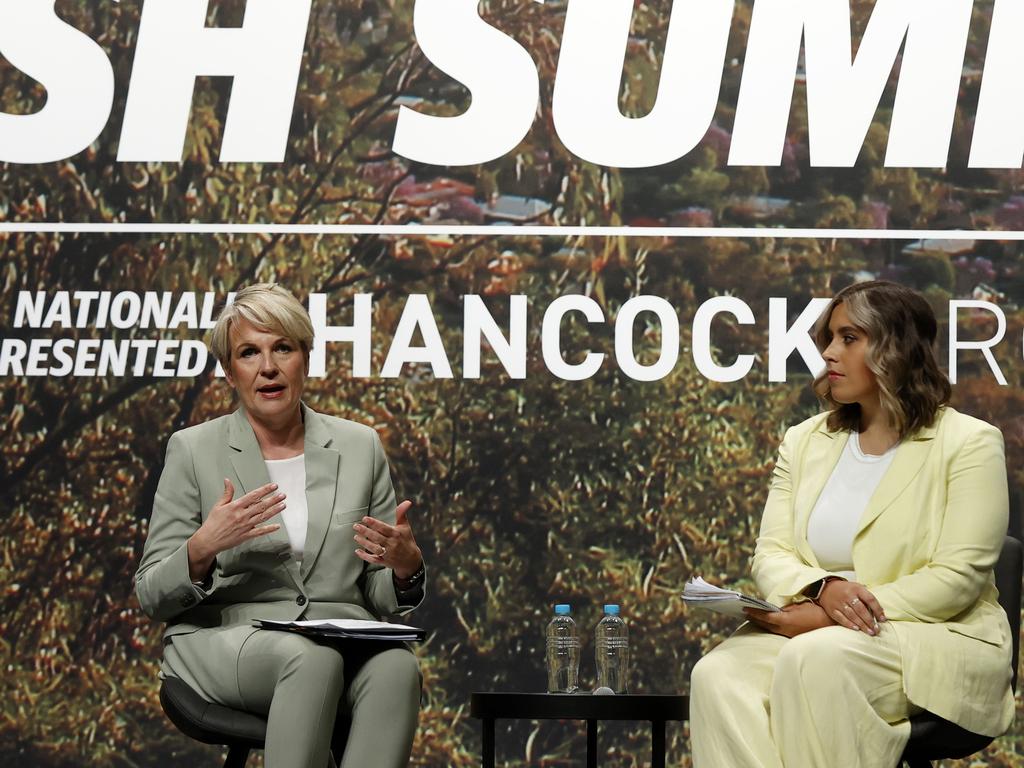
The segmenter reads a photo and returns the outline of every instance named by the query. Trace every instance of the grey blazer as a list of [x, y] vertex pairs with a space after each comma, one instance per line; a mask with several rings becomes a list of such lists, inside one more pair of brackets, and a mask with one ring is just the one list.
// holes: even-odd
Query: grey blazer
[[201, 588], [190, 581], [186, 543], [223, 494], [223, 479], [230, 478], [235, 486], [235, 498], [270, 481], [255, 435], [241, 408], [232, 414], [171, 434], [142, 559], [136, 577], [136, 593], [143, 610], [151, 617], [168, 622], [165, 638], [205, 628], [247, 624], [254, 618], [286, 620], [340, 618], [373, 619], [407, 612], [422, 600], [423, 592], [403, 597], [413, 605], [400, 605], [390, 569], [369, 564], [355, 556], [352, 524], [367, 514], [393, 525], [395, 518], [395, 495], [382, 445], [376, 432], [365, 425], [316, 413], [303, 404], [308, 525], [304, 557], [300, 566], [292, 559], [284, 527], [218, 554], [211, 582]]

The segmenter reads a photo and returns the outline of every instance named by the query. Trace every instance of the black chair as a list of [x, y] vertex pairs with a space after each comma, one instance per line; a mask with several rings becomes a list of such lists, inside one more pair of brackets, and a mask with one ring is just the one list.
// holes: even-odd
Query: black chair
[[[163, 680], [159, 696], [164, 711], [173, 724], [184, 734], [202, 743], [228, 746], [228, 751], [223, 768], [244, 768], [250, 751], [264, 748], [267, 723], [264, 717], [208, 702], [179, 678], [168, 677]], [[332, 754], [339, 754], [347, 738], [349, 721], [347, 717], [339, 712], [332, 747]]]
[[223, 768], [244, 768], [250, 749], [264, 749], [267, 722], [263, 717], [208, 702], [179, 678], [168, 677], [163, 680], [159, 696], [164, 711], [173, 724], [184, 734], [202, 743], [228, 746], [229, 750]]
[[[993, 741], [992, 737], [976, 734], [929, 712], [924, 712], [911, 718], [911, 735], [900, 761], [911, 768], [929, 768], [933, 760], [965, 758], [983, 749]], [[1016, 691], [1021, 617], [1021, 602], [1022, 580], [1024, 576], [1024, 545], [1013, 536], [1006, 536], [1000, 556], [995, 568], [995, 579], [999, 594], [999, 601], [1008, 618], [1013, 642], [1012, 667], [1012, 686]]]

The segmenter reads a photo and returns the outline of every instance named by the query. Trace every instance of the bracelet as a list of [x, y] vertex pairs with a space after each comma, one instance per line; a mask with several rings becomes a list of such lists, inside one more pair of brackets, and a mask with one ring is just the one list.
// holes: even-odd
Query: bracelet
[[425, 564], [421, 562], [420, 568], [409, 577], [405, 579], [401, 579], [393, 573], [393, 579], [395, 586], [398, 591], [406, 592], [411, 590], [420, 584], [424, 580], [425, 574]]
[[217, 563], [216, 556], [204, 578], [198, 581], [194, 580], [192, 582], [193, 586], [204, 591], [209, 591], [212, 586], [214, 573]]

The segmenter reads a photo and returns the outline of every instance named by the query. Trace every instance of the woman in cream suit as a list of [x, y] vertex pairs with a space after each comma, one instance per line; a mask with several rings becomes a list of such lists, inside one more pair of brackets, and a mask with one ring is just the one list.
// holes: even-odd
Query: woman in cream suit
[[374, 429], [314, 412], [301, 402], [313, 331], [307, 312], [289, 292], [271, 283], [244, 288], [218, 318], [210, 344], [242, 406], [232, 414], [175, 433], [170, 438], [142, 559], [136, 578], [136, 593], [146, 614], [166, 622], [162, 674], [178, 677], [211, 702], [268, 715], [265, 763], [268, 768], [326, 768], [337, 707], [351, 712], [351, 728], [341, 765], [345, 768], [406, 766], [418, 717], [420, 678], [415, 656], [404, 647], [354, 646], [343, 651], [294, 634], [254, 629], [252, 619], [376, 618], [408, 612], [423, 599], [424, 565], [406, 516], [409, 501], [398, 507], [381, 443]]
[[784, 610], [772, 613], [748, 611], [750, 621], [696, 664], [691, 679], [691, 732], [693, 761], [696, 768], [896, 766], [909, 735], [908, 716], [925, 709], [980, 734], [1001, 735], [1013, 720], [1010, 629], [998, 602], [992, 573], [1007, 528], [1008, 496], [1002, 435], [995, 427], [949, 408], [950, 385], [935, 361], [936, 319], [925, 299], [898, 285], [879, 281], [853, 285], [836, 295], [819, 322], [815, 337], [827, 366], [814, 387], [831, 409], [788, 430], [781, 445], [755, 551], [752, 573], [760, 594]]

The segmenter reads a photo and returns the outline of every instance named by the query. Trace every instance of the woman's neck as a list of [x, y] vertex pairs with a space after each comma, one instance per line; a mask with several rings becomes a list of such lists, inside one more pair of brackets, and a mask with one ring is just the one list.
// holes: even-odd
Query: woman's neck
[[872, 455], [882, 455], [900, 440], [898, 432], [890, 423], [887, 415], [876, 398], [871, 401], [859, 403], [861, 412], [859, 436], [860, 447], [863, 452]]
[[278, 459], [289, 458], [302, 454], [304, 450], [304, 424], [302, 419], [301, 410], [296, 410], [294, 416], [279, 422], [269, 423], [253, 417], [250, 413], [246, 412], [247, 417], [254, 431], [256, 439], [264, 459]]

